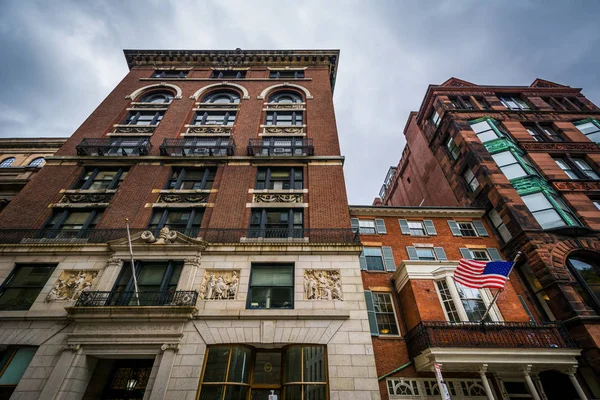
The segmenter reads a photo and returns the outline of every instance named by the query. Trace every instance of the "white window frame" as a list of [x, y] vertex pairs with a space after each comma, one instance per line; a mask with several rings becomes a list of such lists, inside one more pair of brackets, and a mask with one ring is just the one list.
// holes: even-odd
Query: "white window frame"
[[432, 253], [434, 258], [433, 260], [421, 259], [419, 256], [419, 260], [422, 261], [437, 261], [438, 259], [434, 247], [416, 246], [414, 246], [415, 250], [416, 252], [417, 250], [417, 257], [418, 255], [418, 250], [430, 250]]
[[[469, 248], [472, 258], [475, 261], [492, 261], [492, 259], [487, 250], [488, 249], [470, 248]], [[483, 252], [484, 252], [487, 258], [485, 259], [479, 259], [475, 258], [474, 251]]]
[[423, 221], [409, 220], [407, 220], [407, 221], [409, 229], [410, 231], [412, 229], [411, 224], [417, 225], [416, 224], [420, 225], [420, 229], [424, 232], [421, 234], [413, 234], [413, 232], [411, 231], [410, 236], [428, 236], [428, 234]]
[[[479, 237], [479, 234], [476, 229], [474, 224], [470, 221], [456, 221], [456, 223], [461, 233], [461, 237]], [[475, 232], [475, 235], [463, 235], [462, 230], [460, 226], [462, 224], [467, 224], [471, 225], [472, 230]]]
[[[392, 337], [397, 338], [401, 337], [401, 334], [400, 325], [398, 321], [397, 311], [394, 303], [394, 298], [392, 294], [392, 292], [378, 291], [371, 291], [372, 295], [378, 294], [377, 295], [383, 294], [389, 296], [390, 303], [391, 303], [397, 330], [398, 330], [398, 334], [384, 334], [380, 332], [379, 333], [379, 337], [383, 336], [386, 337]], [[375, 311], [375, 317], [377, 317], [377, 311]], [[375, 303], [373, 300], [373, 305], [375, 308]]]
[[[359, 219], [359, 234], [377, 235], [377, 231], [376, 227], [375, 220], [371, 220]], [[370, 232], [363, 231], [363, 227], [365, 229], [372, 229], [372, 232], [368, 231]]]

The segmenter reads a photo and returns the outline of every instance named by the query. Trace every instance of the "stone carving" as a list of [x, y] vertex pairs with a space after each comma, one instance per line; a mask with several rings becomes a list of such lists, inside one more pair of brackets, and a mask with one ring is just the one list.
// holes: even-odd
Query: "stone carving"
[[232, 127], [218, 126], [193, 126], [188, 128], [187, 133], [192, 133], [213, 134], [230, 134], [232, 130]]
[[235, 300], [239, 286], [239, 270], [206, 270], [204, 274], [201, 286], [200, 285], [199, 296], [200, 300]]
[[264, 130], [265, 133], [274, 134], [299, 134], [304, 133], [303, 128], [304, 127], [265, 127]]
[[160, 194], [157, 202], [162, 203], [207, 203], [209, 195], [208, 193], [164, 193]]
[[237, 109], [239, 104], [240, 103], [225, 103], [221, 104], [217, 103], [200, 103], [198, 104], [198, 108], [205, 109]]
[[162, 244], [173, 243], [177, 237], [177, 231], [171, 231], [168, 227], [164, 227], [160, 229], [157, 239], [151, 231], [144, 231], [141, 235], [141, 239], [147, 243], [158, 244]]
[[254, 194], [254, 202], [257, 203], [303, 203], [303, 194]]
[[270, 109], [303, 109], [305, 105], [297, 103], [285, 104], [274, 103], [270, 103], [266, 106]]
[[61, 199], [59, 203], [109, 203], [115, 193], [89, 193], [79, 192], [77, 193], [65, 193]]
[[589, 153], [600, 153], [600, 146], [594, 142], [586, 143], [560, 142], [520, 142], [519, 144], [522, 149], [529, 152], [552, 152], [579, 151]]
[[153, 133], [155, 130], [156, 126], [119, 126], [115, 128], [115, 133]]
[[89, 270], [85, 271], [81, 270], [72, 270], [68, 271], [63, 271], [50, 292], [46, 298], [46, 302], [50, 302], [60, 300], [74, 301], [78, 299], [82, 291], [89, 290], [98, 274], [98, 270]]
[[310, 300], [343, 300], [342, 291], [341, 279], [339, 270], [304, 270], [304, 287], [305, 299]]
[[179, 350], [179, 343], [166, 343], [161, 346], [161, 351], [172, 350], [176, 352]]
[[72, 344], [65, 344], [60, 348], [64, 351], [78, 352], [79, 351], [81, 347], [80, 344], [76, 344], [70, 343]]
[[600, 191], [600, 182], [596, 181], [576, 181], [565, 180], [561, 181], [555, 181], [551, 183], [557, 190], [562, 191]]
[[171, 103], [172, 102], [166, 103], [150, 103], [136, 102], [131, 104], [133, 109], [164, 109], [168, 108]]

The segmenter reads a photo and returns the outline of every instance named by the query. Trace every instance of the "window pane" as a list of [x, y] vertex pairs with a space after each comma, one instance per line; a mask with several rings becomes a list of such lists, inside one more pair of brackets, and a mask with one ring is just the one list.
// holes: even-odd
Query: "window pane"
[[523, 196], [522, 195], [522, 199], [530, 211], [534, 212], [540, 210], [551, 208], [553, 208], [551, 204], [544, 194], [538, 193], [529, 195]]
[[435, 260], [434, 252], [433, 249], [425, 248], [416, 248], [417, 256], [422, 260]]
[[304, 382], [325, 382], [325, 354], [323, 346], [306, 346], [303, 348], [304, 352]]
[[293, 286], [293, 274], [292, 267], [280, 266], [282, 267], [266, 267], [252, 266], [252, 286]]
[[476, 133], [480, 133], [492, 129], [488, 122], [487, 121], [483, 121], [471, 125], [471, 127]]
[[492, 130], [485, 132], [477, 135], [481, 142], [485, 143], [485, 142], [497, 139], [498, 137], [496, 133]]
[[[281, 374], [282, 370], [281, 359], [281, 352], [268, 352], [258, 351], [256, 354], [256, 359], [253, 377], [253, 384], [275, 384], [277, 385], [281, 383]], [[270, 364], [272, 368], [265, 368], [266, 364]]]
[[510, 164], [518, 163], [516, 159], [510, 151], [506, 151], [501, 153], [493, 154], [492, 156], [493, 158], [500, 167]]
[[509, 180], [515, 179], [520, 177], [527, 176], [527, 175], [526, 171], [518, 164], [507, 166], [501, 168], [502, 171]]
[[302, 382], [302, 348], [299, 346], [294, 346], [284, 350], [284, 383], [291, 382]]
[[10, 361], [9, 365], [4, 370], [0, 379], [0, 385], [17, 385], [35, 354], [38, 348], [19, 348]]
[[252, 353], [250, 349], [245, 347], [232, 347], [232, 352], [231, 357], [228, 377], [227, 382], [248, 383], [252, 357]]
[[367, 256], [377, 256], [381, 257], [381, 248], [373, 247], [368, 247], [364, 248], [364, 255]]
[[565, 225], [565, 223], [556, 210], [552, 209], [553, 210], [539, 211], [534, 213], [534, 216], [542, 228], [546, 229], [563, 226]]
[[33, 265], [29, 266], [19, 265], [15, 267], [15, 272], [12, 278], [8, 282], [4, 282], [6, 287], [24, 286], [29, 287], [43, 287], [46, 283], [53, 271], [55, 267], [48, 265], [38, 265], [40, 266]]
[[[230, 346], [211, 346], [208, 350], [208, 355], [203, 380], [205, 382], [225, 382], [228, 362], [230, 353]], [[203, 392], [205, 387], [204, 386], [202, 390]]]
[[586, 123], [578, 125], [577, 126], [578, 129], [585, 134], [588, 134], [595, 131], [599, 130], [600, 128], [596, 127], [592, 122], [586, 122]]
[[[220, 385], [203, 385], [201, 389], [199, 400], [221, 400], [223, 395], [224, 386]], [[205, 379], [207, 383], [208, 381]], [[206, 377], [206, 372], [205, 375]]]

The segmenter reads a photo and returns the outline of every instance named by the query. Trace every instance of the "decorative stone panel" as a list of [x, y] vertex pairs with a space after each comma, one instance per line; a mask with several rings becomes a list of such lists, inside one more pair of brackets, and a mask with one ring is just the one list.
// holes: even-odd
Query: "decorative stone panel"
[[528, 152], [558, 153], [571, 152], [600, 153], [600, 146], [594, 142], [586, 143], [560, 142], [520, 142], [519, 145], [522, 149]]
[[318, 270], [308, 269], [304, 271], [304, 292], [306, 300], [343, 300], [341, 278], [339, 270]]
[[232, 133], [233, 127], [229, 126], [190, 126], [187, 130], [186, 134], [210, 134], [229, 135]]
[[157, 201], [159, 203], [207, 203], [209, 195], [208, 193], [161, 193]]
[[287, 104], [271, 103], [267, 103], [265, 104], [268, 110], [274, 109], [295, 110], [304, 110], [304, 103], [293, 103]]
[[65, 192], [59, 202], [62, 203], [109, 203], [114, 195], [116, 191], [96, 192], [76, 191], [78, 192]]
[[282, 127], [271, 126], [267, 127], [263, 127], [263, 134], [280, 134], [284, 135], [295, 134], [304, 134], [304, 127]]
[[205, 270], [201, 285], [199, 289], [199, 300], [235, 300], [239, 286], [239, 282], [240, 270]]
[[581, 192], [600, 191], [600, 182], [596, 181], [581, 181], [563, 180], [561, 181], [553, 181], [552, 184], [555, 189], [561, 191], [574, 191]]
[[253, 199], [253, 203], [303, 203], [303, 194], [298, 193], [292, 194], [283, 194], [254, 194]]
[[50, 292], [46, 298], [46, 302], [50, 302], [58, 300], [74, 301], [78, 299], [82, 291], [87, 290], [92, 286], [94, 280], [98, 274], [98, 270], [71, 270], [69, 271], [63, 271]]
[[116, 133], [146, 133], [151, 134], [155, 132], [156, 126], [117, 126], [114, 131]]

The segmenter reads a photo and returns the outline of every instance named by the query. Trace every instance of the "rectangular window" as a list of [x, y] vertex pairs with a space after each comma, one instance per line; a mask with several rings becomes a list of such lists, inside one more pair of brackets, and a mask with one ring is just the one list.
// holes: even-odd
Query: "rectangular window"
[[423, 222], [417, 221], [408, 221], [408, 225], [410, 232], [411, 235], [416, 236], [425, 236], [426, 234], [425, 228], [423, 224]]
[[260, 138], [256, 143], [257, 148], [253, 150], [255, 155], [270, 156], [295, 156], [312, 155], [313, 150], [312, 141], [306, 139], [295, 137], [263, 137], [261, 142]]
[[488, 214], [493, 226], [494, 226], [504, 241], [504, 242], [508, 242], [512, 237], [509, 231], [499, 214], [496, 210], [492, 209]]
[[499, 167], [506, 177], [510, 180], [522, 177], [529, 175], [510, 151], [504, 151], [499, 153], [493, 154], [492, 157], [496, 162]]
[[476, 96], [478, 97], [474, 97], [477, 103], [479, 104], [481, 109], [484, 110], [489, 110], [490, 108], [489, 104], [488, 103], [485, 99], [484, 97]]
[[470, 249], [471, 255], [472, 255], [472, 259], [478, 261], [491, 261], [491, 259], [486, 249]]
[[475, 109], [469, 97], [470, 96], [453, 96], [455, 97], [450, 97], [450, 100], [454, 108], [459, 109], [464, 109], [471, 110]]
[[14, 268], [4, 282], [0, 288], [0, 310], [6, 311], [19, 310], [28, 310], [33, 304], [50, 277], [56, 266], [55, 264], [16, 264]]
[[547, 125], [543, 125], [538, 123], [533, 124], [525, 125], [527, 132], [532, 136], [533, 140], [540, 142], [562, 142], [564, 141], [560, 135], [551, 127]]
[[363, 251], [364, 252], [364, 256], [366, 260], [366, 266], [367, 270], [372, 271], [385, 271], [385, 266], [383, 258], [382, 251], [380, 247], [365, 247]]
[[0, 353], [0, 399], [9, 399], [14, 391], [17, 385], [23, 376], [37, 350], [37, 347], [9, 347]]
[[566, 223], [552, 204], [543, 193], [537, 193], [533, 194], [527, 195], [521, 197], [527, 207], [533, 215], [536, 220], [543, 229], [548, 229], [567, 225]]
[[294, 167], [290, 168], [286, 167], [274, 167], [270, 168], [258, 167], [255, 189], [262, 190], [266, 189], [273, 190], [299, 190], [303, 189], [303, 171], [302, 167]]
[[419, 247], [407, 246], [406, 249], [410, 260], [429, 261], [433, 261], [437, 260], [442, 261], [447, 261], [447, 257], [443, 247]]
[[452, 138], [452, 137], [449, 136], [446, 142], [446, 147], [450, 154], [452, 158], [452, 159], [456, 160], [459, 156], [460, 155], [460, 151], [458, 147]]
[[472, 192], [475, 192], [479, 187], [479, 183], [474, 174], [470, 168], [468, 168], [464, 171], [463, 175], [463, 179], [464, 177], [465, 181]]
[[440, 117], [436, 110], [435, 112], [434, 110], [430, 118], [436, 128], [439, 126], [440, 122]]
[[[486, 304], [482, 298], [480, 290], [469, 288], [460, 284], [460, 283], [455, 282], [456, 288], [457, 289], [462, 306], [470, 322], [480, 322], [487, 308]], [[488, 314], [485, 320], [487, 321], [491, 321], [490, 315]]]
[[460, 230], [461, 235], [464, 236], [470, 237], [474, 237], [478, 236], [476, 231], [472, 223], [470, 222], [457, 222], [458, 226]]
[[523, 100], [517, 95], [504, 95], [499, 97], [501, 101], [508, 109], [515, 110], [530, 110], [531, 108], [528, 103]]
[[490, 120], [485, 120], [475, 123], [471, 123], [471, 127], [476, 134], [479, 139], [483, 143], [496, 139], [500, 137], [498, 132], [496, 131], [496, 127], [494, 123]]
[[156, 236], [163, 227], [167, 227], [171, 230], [180, 232], [189, 237], [197, 237], [204, 213], [204, 208], [194, 208], [190, 209], [182, 208], [169, 208], [161, 209], [159, 208], [154, 210], [147, 229], [152, 230]]
[[600, 122], [596, 120], [590, 120], [588, 121], [584, 121], [576, 122], [575, 125], [579, 130], [593, 142], [600, 143]]
[[130, 263], [124, 263], [118, 278], [114, 285], [107, 305], [114, 306], [118, 306], [137, 305], [138, 298], [140, 306], [162, 306], [171, 304], [174, 298], [179, 279], [182, 271], [183, 263], [179, 261], [136, 261], [135, 266], [137, 285], [139, 290], [138, 297], [135, 297], [135, 288]]
[[247, 70], [213, 70], [211, 75], [210, 78], [213, 79], [245, 79]]
[[266, 125], [271, 126], [299, 126], [303, 125], [303, 111], [268, 111], [266, 115]]
[[422, 247], [424, 248], [419, 247], [415, 247], [415, 249], [417, 256], [419, 260], [436, 260], [434, 249], [429, 247]]
[[380, 336], [391, 335], [399, 335], [399, 332], [394, 309], [393, 300], [391, 293], [376, 292], [372, 292], [372, 296], [373, 306], [376, 318], [378, 330]]
[[372, 235], [376, 234], [375, 220], [359, 220], [359, 233], [362, 234], [372, 234]]
[[126, 125], [148, 126], [152, 125], [153, 126], [158, 126], [164, 115], [164, 111], [130, 111], [127, 116], [123, 124]]
[[600, 179], [600, 177], [594, 170], [587, 162], [580, 158], [571, 158], [572, 163], [574, 164], [584, 178], [585, 179], [591, 179], [596, 180]]
[[300, 79], [304, 78], [304, 70], [271, 70], [269, 74], [269, 78], [274, 79]]
[[266, 264], [252, 264], [248, 296], [248, 301], [247, 308], [252, 309], [292, 309], [294, 306], [294, 265]]
[[128, 172], [126, 169], [120, 168], [116, 169], [98, 168], [94, 168], [92, 169], [86, 169], [83, 174], [73, 187], [73, 189], [92, 190], [117, 189], [125, 178]]
[[600, 200], [592, 200], [593, 205], [599, 210], [600, 210]]
[[251, 214], [249, 236], [255, 238], [259, 237], [268, 238], [300, 238], [304, 237], [303, 220], [303, 211], [299, 209], [253, 209]]
[[435, 282], [441, 299], [445, 314], [446, 314], [448, 321], [453, 322], [460, 322], [460, 317], [453, 300], [452, 295], [445, 280], [440, 280]]
[[166, 189], [183, 190], [207, 190], [212, 189], [216, 173], [216, 168], [173, 168], [173, 171], [167, 183]]
[[79, 238], [86, 237], [90, 230], [94, 229], [96, 225], [102, 216], [104, 209], [66, 209], [62, 210], [56, 210], [44, 226], [45, 233], [45, 237], [66, 239], [73, 238]]
[[224, 111], [200, 111], [196, 113], [193, 122], [192, 120], [192, 125], [198, 126], [209, 125], [216, 125], [233, 126], [235, 121], [236, 115], [236, 111], [228, 110], [229, 111], [222, 110]]
[[186, 78], [188, 74], [188, 71], [174, 70], [157, 70], [153, 73], [152, 78]]

